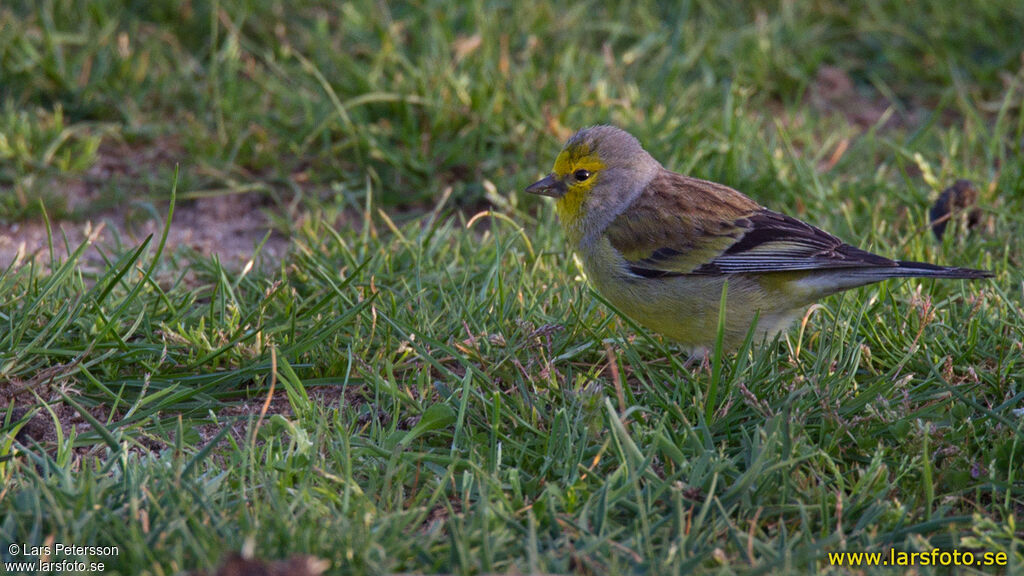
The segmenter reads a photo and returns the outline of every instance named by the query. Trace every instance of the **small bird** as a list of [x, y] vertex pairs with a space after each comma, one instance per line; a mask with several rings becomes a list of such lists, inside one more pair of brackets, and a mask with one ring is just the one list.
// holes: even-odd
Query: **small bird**
[[808, 306], [819, 299], [841, 291], [895, 277], [978, 279], [993, 276], [987, 271], [891, 260], [855, 247], [801, 220], [767, 209], [745, 195], [725, 185], [686, 176], [667, 170], [644, 149], [634, 136], [616, 127], [604, 125], [582, 129], [569, 139], [555, 161], [552, 173], [526, 188], [526, 192], [555, 198], [556, 211], [570, 244], [581, 257], [586, 274], [598, 292], [637, 323], [666, 336], [695, 353], [707, 353], [717, 340], [721, 295], [727, 283], [723, 342], [726, 350], [734, 350], [743, 342], [756, 318], [756, 336], [770, 337], [782, 330]]

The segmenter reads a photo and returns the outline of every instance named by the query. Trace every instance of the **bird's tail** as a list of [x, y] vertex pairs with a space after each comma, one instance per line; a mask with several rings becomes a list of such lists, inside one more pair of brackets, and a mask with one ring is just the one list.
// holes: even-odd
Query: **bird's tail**
[[869, 266], [852, 268], [843, 270], [842, 276], [844, 281], [840, 283], [844, 289], [872, 283], [892, 278], [909, 278], [913, 277], [951, 279], [981, 279], [993, 277], [993, 273], [983, 270], [935, 265], [921, 262], [903, 261], [895, 261], [889, 266]]
[[825, 294], [832, 294], [845, 290], [882, 281], [887, 279], [915, 277], [949, 279], [982, 279], [994, 276], [990, 271], [955, 267], [948, 267], [919, 262], [895, 261], [891, 265], [854, 267], [838, 270], [834, 269], [822, 274], [811, 274], [799, 280], [798, 284], [806, 289], [817, 298]]
[[940, 266], [922, 262], [904, 261], [896, 261], [897, 266], [890, 268], [879, 268], [877, 272], [882, 272], [885, 277], [893, 278], [900, 277], [926, 277], [952, 279], [980, 279], [989, 278], [995, 276], [992, 272], [984, 270], [955, 267]]

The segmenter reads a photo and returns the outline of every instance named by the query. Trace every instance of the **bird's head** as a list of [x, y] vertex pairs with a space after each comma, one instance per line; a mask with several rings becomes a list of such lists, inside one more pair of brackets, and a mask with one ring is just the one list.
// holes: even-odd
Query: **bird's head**
[[582, 129], [569, 139], [557, 157], [551, 174], [525, 188], [526, 192], [555, 198], [560, 219], [569, 228], [589, 214], [619, 213], [617, 208], [627, 205], [662, 166], [644, 150], [637, 139], [627, 132], [614, 126], [602, 125]]

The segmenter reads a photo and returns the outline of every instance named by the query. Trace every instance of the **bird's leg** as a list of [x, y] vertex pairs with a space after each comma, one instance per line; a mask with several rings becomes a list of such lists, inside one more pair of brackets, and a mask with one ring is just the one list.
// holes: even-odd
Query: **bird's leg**
[[698, 347], [685, 350], [689, 357], [683, 364], [684, 368], [692, 372], [695, 368], [699, 371], [707, 370], [710, 371], [710, 350], [705, 347]]

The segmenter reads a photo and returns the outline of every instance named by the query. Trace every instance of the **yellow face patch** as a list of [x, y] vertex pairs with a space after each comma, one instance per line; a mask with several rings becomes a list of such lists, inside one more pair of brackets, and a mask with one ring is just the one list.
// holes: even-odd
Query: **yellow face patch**
[[[605, 167], [598, 154], [586, 144], [579, 144], [565, 149], [560, 153], [555, 162], [553, 169], [554, 174], [567, 185], [567, 192], [556, 201], [556, 209], [563, 223], [570, 224], [576, 221], [580, 214], [581, 207], [586, 196], [600, 177], [600, 173]], [[580, 170], [585, 170], [591, 173], [590, 177], [582, 181], [578, 181], [573, 174]]]
[[553, 170], [559, 177], [564, 177], [578, 170], [583, 169], [596, 173], [605, 167], [598, 154], [585, 144], [579, 144], [563, 150], [556, 159]]

